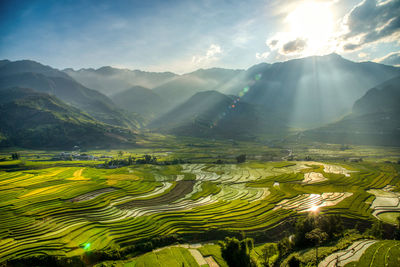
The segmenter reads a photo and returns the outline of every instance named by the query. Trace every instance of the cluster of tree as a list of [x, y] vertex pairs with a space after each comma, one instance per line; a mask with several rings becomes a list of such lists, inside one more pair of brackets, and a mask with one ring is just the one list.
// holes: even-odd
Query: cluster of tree
[[342, 234], [343, 230], [343, 225], [341, 217], [338, 215], [332, 215], [326, 216], [312, 214], [300, 220], [298, 220], [295, 226], [295, 232], [294, 245], [298, 248], [302, 248], [315, 245], [315, 235], [319, 233], [321, 235], [326, 236], [325, 240], [330, 240]]
[[[366, 234], [374, 237], [378, 239], [382, 239], [384, 235], [384, 232], [383, 225], [382, 221], [376, 221], [372, 224], [371, 228], [367, 229], [368, 230], [364, 233]], [[396, 232], [397, 232], [396, 230], [395, 234], [396, 236]]]
[[[287, 237], [280, 240], [277, 244], [277, 249], [280, 261], [286, 258], [289, 254], [295, 250], [300, 250], [309, 247], [314, 247], [316, 250], [316, 262], [318, 262], [318, 247], [327, 241], [336, 239], [342, 235], [344, 229], [341, 217], [338, 215], [323, 216], [318, 214], [312, 214], [297, 221], [295, 225], [295, 233], [291, 238]], [[299, 260], [294, 256], [288, 260], [289, 266], [299, 266]], [[264, 258], [269, 258], [271, 254], [264, 254]]]
[[304, 160], [307, 161], [311, 161], [314, 159], [310, 158], [312, 157], [307, 155]]
[[242, 163], [246, 162], [246, 154], [242, 154], [236, 157], [237, 163]]
[[273, 266], [273, 264], [271, 264], [270, 259], [272, 257], [276, 254], [278, 253], [278, 251], [276, 245], [269, 243], [270, 244], [266, 244], [262, 249], [263, 260], [262, 264], [267, 267]]
[[120, 167], [134, 165], [143, 164], [164, 165], [175, 165], [180, 164], [191, 163], [191, 162], [186, 160], [180, 159], [175, 159], [168, 161], [157, 161], [157, 157], [151, 157], [150, 155], [146, 155], [142, 158], [136, 158], [129, 156], [128, 158], [124, 159], [115, 159], [109, 160], [105, 162], [105, 166], [111, 167], [113, 166]]
[[20, 154], [16, 152], [14, 153], [12, 153], [11, 156], [12, 160], [19, 160], [20, 158]]
[[191, 163], [191, 161], [180, 159], [174, 159], [170, 161], [165, 161], [159, 162], [156, 164], [163, 165], [175, 165], [180, 164]]
[[317, 215], [311, 214], [296, 223], [295, 229], [295, 233], [294, 244], [297, 248], [302, 248], [310, 246], [314, 246], [316, 250], [316, 262], [318, 262], [318, 247], [327, 240], [331, 240], [341, 235], [344, 230], [342, 220], [339, 215], [333, 215], [327, 216]]
[[248, 238], [242, 239], [244, 240], [239, 240], [235, 238], [226, 237], [224, 241], [220, 241], [219, 244], [221, 247], [221, 253], [223, 257], [230, 267], [253, 267], [257, 266], [254, 260], [251, 258], [250, 253], [254, 246], [253, 239]]
[[[128, 166], [136, 164], [156, 164], [157, 162], [157, 158], [149, 155], [144, 155], [144, 157], [142, 158], [137, 158], [133, 157], [130, 155], [129, 157], [122, 159], [114, 159], [106, 161], [105, 164], [107, 166], [115, 166], [119, 167], [124, 166]], [[120, 151], [117, 155], [121, 156]]]

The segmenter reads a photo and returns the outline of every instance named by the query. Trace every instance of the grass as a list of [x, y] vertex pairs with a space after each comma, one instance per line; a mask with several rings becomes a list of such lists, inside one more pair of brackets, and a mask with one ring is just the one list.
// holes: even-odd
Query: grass
[[101, 266], [134, 267], [149, 267], [147, 266], [161, 267], [165, 266], [178, 267], [186, 266], [191, 267], [199, 267], [199, 266], [194, 258], [191, 254], [188, 249], [180, 247], [168, 247], [157, 251], [149, 252], [135, 258], [123, 261], [114, 261], [104, 262], [95, 266]]
[[[253, 161], [242, 164], [211, 164], [208, 158], [202, 163], [163, 166], [159, 165], [136, 165], [115, 169], [95, 168], [101, 162], [62, 161], [32, 161], [35, 157], [34, 153], [25, 155], [22, 161], [0, 161], [0, 256], [2, 260], [46, 253], [55, 253], [68, 256], [83, 254], [83, 244], [91, 243], [91, 250], [123, 247], [140, 240], [173, 234], [198, 234], [214, 229], [252, 232], [273, 228], [286, 218], [296, 216], [295, 210], [273, 209], [284, 199], [293, 199], [302, 194], [321, 194], [325, 192], [349, 192], [353, 195], [330, 207], [322, 207], [320, 212], [340, 215], [351, 218], [372, 220], [370, 204], [374, 196], [365, 191], [371, 188], [382, 188], [388, 184], [400, 186], [399, 169], [395, 164], [364, 162], [360, 163], [324, 162], [356, 171], [346, 178], [343, 174], [325, 173], [322, 164], [301, 162], [265, 162]], [[323, 174], [329, 180], [311, 185], [302, 184], [304, 173], [311, 171]], [[211, 255], [222, 267], [223, 263], [218, 246], [206, 245], [199, 250], [204, 256]], [[182, 250], [171, 249], [156, 256], [166, 261], [173, 256], [189, 261]], [[166, 183], [172, 183], [171, 187], [157, 194], [150, 194], [163, 187]], [[41, 152], [40, 157], [48, 159], [52, 155]], [[154, 256], [149, 254], [145, 261], [154, 262]], [[202, 156], [202, 149], [193, 149], [189, 154], [196, 152]], [[153, 152], [159, 156], [167, 151]], [[84, 201], [70, 201], [73, 199], [84, 199]], [[267, 187], [269, 194], [262, 194]], [[111, 155], [116, 155], [117, 151], [111, 151]], [[99, 155], [107, 152], [100, 150]], [[246, 144], [239, 143], [239, 148]], [[278, 181], [280, 186], [273, 186]]]
[[225, 260], [222, 258], [220, 246], [218, 245], [212, 245], [208, 244], [203, 246], [198, 249], [200, 252], [204, 257], [211, 256], [212, 256], [217, 263], [220, 267], [228, 267], [228, 266]]

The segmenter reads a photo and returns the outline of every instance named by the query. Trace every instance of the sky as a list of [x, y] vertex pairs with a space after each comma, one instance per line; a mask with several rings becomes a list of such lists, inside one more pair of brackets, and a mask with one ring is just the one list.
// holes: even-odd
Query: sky
[[108, 66], [158, 72], [169, 71], [181, 74], [201, 68], [221, 67], [235, 69], [246, 69], [255, 64], [263, 62], [271, 63], [313, 55], [323, 55], [335, 52], [354, 61], [373, 61], [391, 65], [400, 65], [400, 0], [304, 0], [168, 0], [124, 1], [86, 0], [82, 1], [62, 0], [51, 1], [43, 0], [0, 0], [0, 59], [18, 60], [23, 59], [31, 59], [61, 69], [70, 67], [75, 69]]

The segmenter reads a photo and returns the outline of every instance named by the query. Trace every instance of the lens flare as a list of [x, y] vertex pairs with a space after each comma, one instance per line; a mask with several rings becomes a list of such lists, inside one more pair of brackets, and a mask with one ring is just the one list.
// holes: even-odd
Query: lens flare
[[90, 243], [86, 243], [83, 248], [85, 249], [83, 250], [89, 250], [91, 245]]

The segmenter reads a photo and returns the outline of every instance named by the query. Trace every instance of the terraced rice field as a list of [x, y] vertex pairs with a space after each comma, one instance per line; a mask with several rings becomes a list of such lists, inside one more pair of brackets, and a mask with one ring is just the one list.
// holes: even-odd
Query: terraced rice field
[[370, 189], [368, 192], [375, 195], [375, 199], [371, 205], [371, 209], [373, 209], [373, 215], [379, 219], [394, 224], [398, 223], [397, 219], [400, 215], [400, 192], [393, 192], [394, 186], [388, 185], [381, 189]]
[[395, 267], [400, 265], [400, 241], [386, 240], [382, 241], [372, 240], [361, 240], [354, 243], [346, 249], [332, 254], [319, 263], [318, 267], [325, 267], [344, 266], [349, 267], [380, 266], [391, 266]]
[[[375, 190], [397, 189], [399, 185], [398, 171], [391, 165], [366, 163], [347, 165], [312, 162], [270, 162], [220, 165], [206, 164], [190, 164], [163, 166], [153, 165], [137, 165], [116, 169], [99, 169], [91, 167], [54, 167], [35, 170], [0, 172], [0, 261], [44, 253], [63, 256], [81, 255], [89, 245], [91, 250], [123, 247], [143, 239], [172, 234], [184, 234], [199, 233], [212, 229], [244, 231], [255, 231], [273, 228], [289, 217], [298, 216], [318, 207], [321, 212], [335, 213], [353, 218], [373, 219], [379, 206], [375, 201], [380, 199]], [[392, 207], [391, 212], [399, 212]]]

